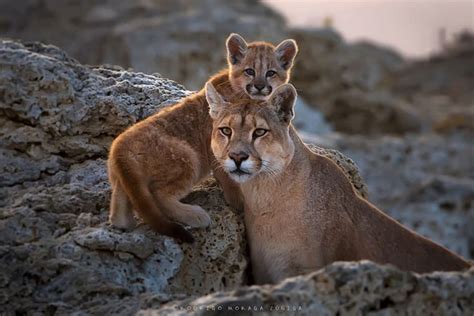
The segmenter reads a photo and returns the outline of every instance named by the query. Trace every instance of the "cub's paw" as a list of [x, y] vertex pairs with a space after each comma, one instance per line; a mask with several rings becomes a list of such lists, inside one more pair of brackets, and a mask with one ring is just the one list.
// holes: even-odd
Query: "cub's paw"
[[128, 231], [133, 229], [136, 227], [137, 223], [135, 219], [132, 214], [132, 216], [110, 216], [109, 218], [109, 222], [113, 227], [124, 230]]
[[178, 211], [175, 215], [175, 219], [179, 222], [183, 224], [192, 228], [203, 228], [208, 227], [211, 223], [211, 218], [204, 209], [197, 205], [187, 205]]

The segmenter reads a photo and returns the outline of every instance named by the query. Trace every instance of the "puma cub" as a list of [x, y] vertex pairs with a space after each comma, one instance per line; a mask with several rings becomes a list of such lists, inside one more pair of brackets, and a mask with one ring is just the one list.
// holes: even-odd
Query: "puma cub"
[[[127, 129], [114, 140], [111, 147], [108, 162], [108, 172], [112, 190], [112, 194], [109, 219], [114, 226], [126, 229], [136, 226], [133, 209], [160, 233], [180, 239], [186, 242], [193, 242], [193, 236], [179, 224], [195, 227], [207, 227], [210, 223], [210, 217], [200, 206], [187, 204], [180, 202], [202, 178], [208, 176], [215, 162], [210, 147], [212, 124], [204, 89], [169, 108], [165, 109]], [[235, 99], [266, 99], [274, 89], [288, 81], [297, 49], [296, 42], [290, 39], [283, 41], [276, 47], [268, 43], [262, 42], [247, 43], [242, 37], [231, 33], [226, 42], [229, 69], [222, 71], [209, 79], [228, 101]], [[214, 170], [214, 174], [223, 188], [226, 199], [235, 207], [240, 208], [239, 189], [222, 170]]]
[[299, 138], [290, 134], [296, 91], [292, 85], [286, 84], [276, 89], [268, 101], [243, 100], [231, 103], [225, 101], [209, 82], [206, 89], [213, 125], [211, 148], [217, 160], [230, 177], [240, 184], [245, 203], [245, 221], [250, 248], [254, 277], [257, 283], [275, 283], [285, 278], [316, 270], [335, 261], [353, 261], [366, 259], [381, 263], [391, 263], [402, 269], [420, 272], [461, 270], [471, 266], [465, 260], [444, 248], [406, 228], [357, 195], [341, 169], [329, 159], [311, 152]]

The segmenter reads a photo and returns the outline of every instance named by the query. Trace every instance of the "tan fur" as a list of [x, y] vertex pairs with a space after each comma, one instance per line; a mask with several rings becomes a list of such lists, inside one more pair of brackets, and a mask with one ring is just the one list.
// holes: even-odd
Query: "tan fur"
[[[180, 202], [202, 178], [207, 176], [216, 164], [210, 148], [210, 136], [212, 129], [212, 121], [209, 115], [209, 108], [203, 89], [178, 104], [162, 111], [134, 125], [118, 136], [112, 144], [108, 161], [108, 169], [112, 192], [109, 221], [116, 227], [128, 229], [136, 225], [132, 210], [137, 211], [141, 217], [159, 232], [189, 242], [193, 240], [192, 235], [178, 223], [194, 227], [207, 227], [210, 223], [210, 217], [200, 206], [187, 204]], [[229, 68], [213, 76], [210, 80], [227, 99], [266, 98], [268, 94], [253, 95], [248, 87], [258, 81], [263, 81], [270, 91], [288, 81], [290, 68], [283, 62], [291, 64], [296, 53], [296, 45], [293, 40], [283, 42], [291, 45], [279, 50], [270, 44], [261, 42], [247, 44], [238, 34], [232, 34], [227, 41]], [[225, 197], [234, 207], [243, 208], [239, 188], [222, 170], [216, 169], [214, 173], [224, 190]], [[262, 78], [269, 69], [275, 69], [276, 73], [272, 78]], [[250, 76], [243, 71], [249, 68], [255, 69], [255, 76]], [[295, 54], [284, 57], [279, 55], [292, 49]]]
[[[328, 158], [318, 155], [309, 150], [294, 132], [289, 123], [293, 116], [293, 107], [297, 92], [288, 84], [278, 88], [268, 102], [247, 100], [232, 104], [224, 103], [209, 84], [208, 91], [218, 103], [213, 105], [216, 110], [211, 145], [214, 154], [221, 165], [240, 184], [245, 202], [245, 221], [251, 253], [253, 273], [257, 283], [275, 283], [284, 278], [316, 270], [335, 261], [352, 261], [366, 259], [384, 264], [389, 263], [403, 269], [422, 273], [438, 270], [448, 271], [465, 269], [470, 266], [468, 262], [446, 249], [404, 227], [371, 204], [358, 196], [342, 170]], [[243, 157], [248, 156], [240, 165], [241, 173], [229, 158], [237, 152]], [[255, 138], [255, 131], [261, 128], [269, 131], [263, 136]], [[230, 136], [224, 134], [222, 128], [229, 128], [232, 132]]]

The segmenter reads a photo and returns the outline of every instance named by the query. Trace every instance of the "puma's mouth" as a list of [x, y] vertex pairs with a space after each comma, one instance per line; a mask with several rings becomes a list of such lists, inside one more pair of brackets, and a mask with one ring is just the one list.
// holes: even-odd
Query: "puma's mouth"
[[229, 172], [230, 177], [236, 182], [239, 183], [243, 183], [247, 181], [254, 176], [253, 175], [253, 174], [249, 172], [243, 170], [239, 168]]
[[251, 173], [245, 171], [239, 168], [240, 169], [236, 169], [230, 172], [231, 174], [239, 176], [246, 175], [251, 175]]

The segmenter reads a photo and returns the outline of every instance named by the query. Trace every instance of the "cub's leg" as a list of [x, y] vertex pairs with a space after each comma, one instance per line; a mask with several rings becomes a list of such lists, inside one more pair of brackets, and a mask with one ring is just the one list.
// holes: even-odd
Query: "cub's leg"
[[[185, 225], [189, 226], [193, 228], [204, 228], [209, 226], [211, 222], [210, 218], [206, 211], [201, 207], [197, 205], [190, 204], [186, 204], [179, 201], [179, 197], [175, 196], [163, 196], [163, 194], [159, 192], [154, 192], [154, 196], [156, 201], [160, 208], [164, 210], [169, 215], [171, 219]], [[191, 191], [190, 189], [185, 195]]]
[[132, 229], [136, 226], [136, 222], [132, 208], [132, 205], [125, 192], [120, 185], [116, 185], [112, 192], [111, 204], [109, 221], [116, 227], [128, 230]]
[[243, 211], [244, 207], [243, 198], [239, 185], [232, 181], [226, 173], [226, 172], [218, 167], [213, 169], [213, 174], [219, 183], [223, 191], [225, 200], [230, 206], [239, 211]]
[[134, 228], [136, 225], [136, 223], [131, 203], [125, 192], [120, 184], [117, 179], [114, 179], [113, 172], [112, 170], [109, 170], [110, 179], [112, 187], [111, 204], [110, 206], [109, 221], [112, 225], [118, 228], [128, 230]]
[[131, 145], [125, 143], [116, 143], [113, 149], [112, 163], [116, 168], [120, 183], [130, 199], [135, 210], [143, 217], [148, 217], [148, 223], [161, 221], [165, 222], [173, 221], [193, 227], [207, 227], [211, 221], [209, 216], [200, 206], [181, 203], [180, 200], [190, 193], [193, 186], [204, 176], [209, 175], [209, 168], [207, 163], [201, 163], [202, 159], [196, 151], [185, 141], [162, 134], [154, 134], [141, 135], [140, 141], [136, 141]]

